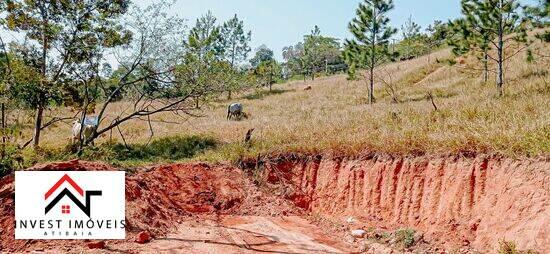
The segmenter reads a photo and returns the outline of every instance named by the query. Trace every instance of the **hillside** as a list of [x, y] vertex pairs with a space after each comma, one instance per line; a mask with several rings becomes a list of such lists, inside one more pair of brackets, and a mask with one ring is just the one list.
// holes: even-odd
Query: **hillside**
[[[550, 152], [550, 87], [548, 83], [550, 61], [549, 57], [537, 57], [533, 63], [525, 62], [525, 54], [517, 54], [508, 62], [507, 71], [506, 96], [497, 98], [494, 81], [484, 85], [475, 69], [479, 63], [474, 57], [455, 59], [448, 50], [441, 50], [430, 55], [407, 61], [388, 64], [379, 68], [376, 73], [394, 88], [398, 102], [394, 102], [387, 86], [378, 81], [375, 93], [378, 102], [372, 106], [367, 104], [367, 85], [362, 81], [348, 81], [346, 74], [319, 78], [314, 81], [295, 81], [275, 86], [273, 93], [263, 90], [252, 92], [234, 100], [243, 103], [247, 113], [251, 114], [251, 119], [240, 121], [225, 120], [228, 101], [215, 102], [203, 107], [200, 117], [182, 117], [169, 113], [157, 115], [151, 120], [155, 139], [177, 136], [187, 137], [197, 135], [196, 139], [210, 141], [217, 144], [203, 152], [175, 159], [186, 159], [191, 156], [198, 160], [221, 161], [234, 160], [244, 157], [254, 157], [259, 154], [292, 152], [311, 153], [334, 153], [352, 155], [367, 152], [386, 153], [399, 155], [416, 154], [473, 154], [486, 153], [510, 156], [547, 156]], [[150, 131], [147, 122], [143, 120], [130, 122], [120, 127], [127, 144], [144, 144], [150, 139]], [[59, 124], [45, 131], [43, 146], [58, 152], [69, 142], [71, 125]], [[118, 101], [108, 112], [111, 119], [131, 105]], [[536, 55], [547, 56], [550, 52], [548, 45], [537, 41], [533, 47]], [[255, 127], [252, 146], [244, 145], [242, 141], [247, 130]], [[100, 149], [92, 152], [94, 159], [108, 159], [113, 154]], [[117, 142], [123, 142], [116, 129], [111, 135], [100, 138], [99, 143], [106, 143], [110, 138]], [[72, 115], [64, 109], [57, 109], [50, 114]], [[446, 62], [450, 59], [457, 60], [457, 64], [452, 66]], [[428, 97], [428, 93], [432, 94], [437, 111]], [[304, 91], [305, 86], [312, 86], [312, 90]], [[31, 129], [27, 129], [26, 135], [30, 137]]]

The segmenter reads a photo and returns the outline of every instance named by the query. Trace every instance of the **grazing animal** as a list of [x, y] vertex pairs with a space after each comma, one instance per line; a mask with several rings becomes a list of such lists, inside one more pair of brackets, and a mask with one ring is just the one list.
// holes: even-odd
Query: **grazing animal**
[[73, 122], [72, 135], [72, 145], [76, 144], [81, 141], [81, 139], [85, 142], [91, 137], [96, 127], [95, 125], [87, 124], [84, 125], [84, 129], [82, 131], [82, 135], [80, 135], [81, 133], [82, 126], [80, 122], [81, 121], [76, 120]]
[[312, 86], [310, 85], [306, 87], [302, 90], [307, 91], [312, 90]]
[[228, 120], [235, 119], [239, 119], [243, 117], [248, 119], [248, 115], [243, 111], [243, 105], [240, 103], [233, 103], [228, 106], [227, 114], [227, 118]]

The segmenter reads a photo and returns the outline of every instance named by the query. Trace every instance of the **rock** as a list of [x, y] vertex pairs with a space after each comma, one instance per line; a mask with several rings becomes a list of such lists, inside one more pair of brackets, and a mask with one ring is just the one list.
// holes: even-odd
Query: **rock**
[[362, 242], [360, 246], [360, 252], [363, 253], [367, 251], [370, 247], [368, 243], [366, 242]]
[[346, 234], [345, 238], [344, 239], [345, 242], [351, 244], [353, 244], [355, 242], [355, 238], [351, 235]]
[[104, 241], [94, 241], [96, 242], [91, 242], [87, 243], [88, 248], [91, 249], [104, 249], [106, 245]]
[[135, 242], [142, 244], [149, 242], [151, 240], [151, 236], [149, 232], [147, 231], [143, 231], [139, 233], [138, 234], [135, 239]]
[[354, 218], [350, 216], [350, 218], [349, 216], [346, 220], [346, 222], [352, 224], [350, 223], [355, 223], [356, 222], [355, 218]]
[[364, 237], [367, 233], [367, 231], [360, 229], [356, 229], [358, 230], [352, 230], [351, 232], [351, 236], [353, 236], [355, 238], [364, 238]]

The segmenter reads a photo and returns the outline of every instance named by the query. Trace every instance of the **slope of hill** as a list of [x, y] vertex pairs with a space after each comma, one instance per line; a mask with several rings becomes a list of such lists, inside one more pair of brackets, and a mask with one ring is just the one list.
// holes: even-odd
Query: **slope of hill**
[[[251, 114], [251, 119], [240, 121], [230, 121], [225, 119], [228, 102], [218, 102], [205, 106], [200, 118], [183, 118], [168, 113], [155, 116], [152, 124], [155, 138], [163, 137], [197, 135], [215, 140], [219, 144], [197, 157], [202, 160], [225, 161], [268, 153], [298, 152], [305, 153], [322, 153], [333, 152], [350, 155], [366, 152], [397, 154], [427, 154], [487, 153], [511, 156], [546, 156], [550, 151], [550, 87], [548, 83], [550, 64], [548, 44], [539, 41], [534, 44], [535, 52], [539, 57], [532, 63], [525, 62], [525, 54], [515, 55], [506, 66], [506, 94], [503, 98], [496, 97], [496, 89], [493, 80], [485, 85], [480, 79], [479, 62], [473, 57], [456, 59], [458, 63], [452, 67], [445, 61], [454, 58], [447, 49], [409, 61], [388, 64], [379, 68], [376, 91], [377, 103], [373, 105], [366, 104], [367, 86], [363, 81], [348, 81], [345, 75], [337, 75], [306, 82], [296, 81], [277, 86], [275, 92], [259, 91], [234, 100], [244, 103], [245, 111]], [[146, 121], [137, 121], [120, 126], [126, 141], [133, 144], [146, 143], [150, 137], [149, 127]], [[59, 148], [67, 145], [71, 126], [62, 124], [47, 130], [43, 141], [46, 146]], [[247, 130], [255, 128], [252, 146], [244, 145], [242, 141]], [[109, 111], [111, 117], [130, 106], [123, 102], [118, 102]], [[114, 130], [111, 138], [122, 142], [120, 135]], [[313, 90], [306, 91], [302, 88], [311, 85]], [[103, 137], [99, 142], [106, 142], [110, 137]], [[105, 153], [105, 159], [113, 154]], [[430, 93], [434, 102], [428, 98]]]

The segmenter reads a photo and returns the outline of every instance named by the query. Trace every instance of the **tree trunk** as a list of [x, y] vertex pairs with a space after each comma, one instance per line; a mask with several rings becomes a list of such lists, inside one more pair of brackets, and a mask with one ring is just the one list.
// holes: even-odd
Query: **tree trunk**
[[37, 149], [39, 146], [41, 130], [41, 126], [42, 124], [44, 107], [42, 106], [42, 102], [40, 101], [38, 106], [36, 110], [35, 121], [35, 128], [33, 138], [33, 145], [34, 149]]
[[47, 58], [48, 40], [46, 33], [48, 24], [48, 19], [47, 15], [43, 9], [41, 9], [42, 15], [42, 21], [43, 25], [42, 30], [42, 51], [41, 74], [41, 88], [39, 92], [35, 120], [35, 127], [33, 139], [33, 147], [35, 150], [39, 147], [44, 108], [46, 104], [46, 97], [42, 89], [45, 89], [46, 85]]
[[[232, 44], [233, 42], [232, 47], [231, 63], [231, 70], [232, 72], [235, 71], [235, 67], [236, 49], [236, 43], [234, 39], [233, 38]], [[228, 88], [228, 100], [231, 100], [232, 98], [232, 87]], [[233, 81], [232, 79], [231, 81]]]
[[273, 74], [271, 73], [270, 72], [269, 79], [269, 91], [271, 94], [272, 90], [272, 82], [273, 84], [272, 79]]
[[[500, 48], [498, 50], [498, 68], [497, 83], [497, 87], [499, 96], [503, 96], [504, 93], [503, 88], [504, 83], [503, 64], [503, 50], [504, 49]], [[498, 43], [501, 44], [501, 42]]]
[[484, 83], [487, 83], [488, 81], [488, 50], [486, 47], [484, 50], [484, 57], [483, 61], [484, 67]]
[[[376, 29], [372, 32], [371, 45], [371, 53], [370, 57], [371, 57], [370, 61], [371, 61], [369, 66], [370, 68], [370, 82], [369, 87], [370, 85], [369, 92], [369, 104], [373, 105], [375, 100], [374, 97], [374, 71], [376, 63], [375, 64], [376, 44]], [[377, 27], [377, 22], [376, 18], [372, 18], [373, 28]], [[376, 17], [376, 8], [372, 8], [372, 17]]]
[[5, 127], [6, 127], [5, 120], [5, 104], [3, 103], [1, 103], [1, 118], [2, 124], [1, 122], [2, 134], [2, 145], [1, 158], [4, 159], [5, 155], [6, 142], [6, 138]]
[[373, 90], [374, 86], [374, 67], [372, 64], [370, 68], [370, 74], [369, 72], [370, 77], [369, 88], [369, 104], [374, 104], [374, 94]]
[[[503, 54], [504, 46], [504, 38], [503, 40], [504, 34], [503, 20], [502, 13], [500, 14], [498, 32], [498, 45], [497, 50], [498, 54], [497, 65], [498, 63], [497, 83], [498, 95], [502, 97], [504, 93], [503, 88], [504, 83], [503, 64], [504, 58]], [[501, 13], [502, 11], [502, 9], [503, 5], [502, 0], [500, 0], [500, 6], [499, 6]]]

